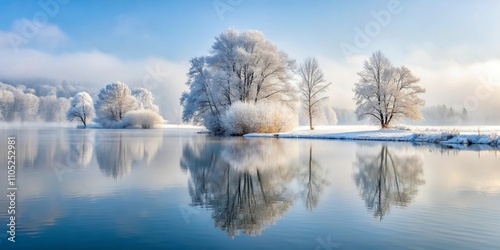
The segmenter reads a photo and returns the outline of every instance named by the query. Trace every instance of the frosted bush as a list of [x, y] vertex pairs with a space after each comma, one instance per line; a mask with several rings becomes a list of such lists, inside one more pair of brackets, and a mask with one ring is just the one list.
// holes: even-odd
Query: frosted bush
[[147, 129], [163, 124], [163, 118], [157, 113], [151, 110], [137, 110], [135, 111], [131, 111], [125, 114], [122, 121], [122, 127], [126, 128], [127, 127], [135, 127]]
[[203, 116], [203, 124], [208, 130], [217, 135], [221, 135], [224, 134], [224, 129], [221, 123], [221, 121], [219, 117], [211, 115], [212, 114], [206, 114], [204, 115]]
[[284, 105], [277, 103], [273, 103], [261, 102], [256, 104], [239, 102], [232, 105], [221, 118], [222, 126], [226, 134], [231, 135], [241, 135], [249, 133], [273, 133], [289, 131], [296, 127], [298, 122], [298, 118], [296, 112]]

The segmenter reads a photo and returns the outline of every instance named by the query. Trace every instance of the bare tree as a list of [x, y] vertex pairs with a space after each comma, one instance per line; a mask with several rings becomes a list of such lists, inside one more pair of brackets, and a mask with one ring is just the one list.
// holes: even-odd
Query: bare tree
[[316, 58], [308, 58], [299, 68], [299, 73], [301, 80], [299, 87], [301, 95], [301, 100], [303, 105], [307, 112], [309, 119], [309, 125], [311, 130], [313, 130], [313, 119], [317, 118], [320, 113], [320, 108], [323, 102], [329, 98], [324, 95], [331, 83], [327, 83], [325, 82], [323, 73], [319, 66]]
[[394, 67], [388, 59], [379, 51], [373, 53], [370, 59], [364, 62], [364, 70], [358, 73], [360, 79], [355, 85], [356, 114], [359, 120], [369, 117], [372, 121], [380, 124], [382, 128], [388, 128], [391, 122], [399, 119], [406, 118], [413, 120], [421, 120], [422, 116], [419, 107], [424, 105], [424, 101], [417, 96], [420, 94], [425, 93], [425, 89], [418, 85], [420, 79], [413, 75], [409, 69], [403, 66], [398, 68]]

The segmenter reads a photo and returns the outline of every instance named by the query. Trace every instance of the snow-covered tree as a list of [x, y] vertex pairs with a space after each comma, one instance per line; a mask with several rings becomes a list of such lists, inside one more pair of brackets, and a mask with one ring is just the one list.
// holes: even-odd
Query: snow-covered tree
[[191, 66], [189, 71], [187, 84], [189, 91], [183, 93], [180, 104], [184, 107], [183, 114], [183, 121], [203, 124], [214, 133], [223, 133], [220, 119], [226, 110], [235, 102], [257, 103], [261, 101], [280, 102], [293, 107], [297, 99], [296, 92], [291, 83], [294, 61], [289, 59], [287, 54], [278, 50], [276, 46], [266, 39], [261, 32], [252, 30], [241, 32], [230, 29], [215, 38], [215, 42], [208, 56], [197, 57], [190, 60]]
[[39, 119], [49, 122], [60, 122], [66, 120], [66, 115], [67, 111], [70, 107], [70, 100], [62, 97], [57, 98], [55, 94], [51, 95], [38, 97], [40, 101], [39, 106], [39, 112], [38, 110]]
[[0, 120], [4, 120], [8, 117], [8, 113], [9, 113], [14, 103], [14, 95], [11, 91], [7, 90], [0, 90]]
[[139, 88], [132, 91], [132, 94], [136, 99], [138, 103], [138, 109], [142, 109], [149, 110], [153, 111], [157, 113], [159, 112], [159, 107], [152, 102], [154, 102], [154, 98], [152, 94], [149, 90], [143, 88]]
[[424, 101], [417, 95], [424, 93], [425, 89], [418, 85], [420, 79], [413, 75], [409, 69], [403, 66], [398, 68], [394, 67], [390, 61], [379, 51], [373, 53], [370, 59], [364, 62], [364, 70], [358, 73], [360, 79], [355, 85], [356, 114], [359, 120], [369, 117], [374, 122], [380, 124], [382, 128], [388, 128], [393, 121], [404, 118], [412, 120], [419, 120], [423, 119], [419, 107], [424, 105]]
[[12, 116], [12, 120], [29, 121], [35, 121], [38, 113], [39, 105], [39, 98], [33, 94], [29, 93], [26, 94], [20, 91], [15, 91], [14, 96], [15, 101], [12, 109], [13, 113]]
[[323, 73], [319, 66], [319, 64], [315, 58], [308, 58], [299, 68], [298, 72], [301, 79], [299, 83], [299, 87], [301, 96], [301, 101], [303, 106], [307, 113], [309, 120], [309, 125], [311, 130], [313, 130], [313, 120], [318, 117], [321, 113], [321, 106], [329, 97], [324, 95], [331, 83], [326, 83]]
[[67, 113], [67, 120], [72, 121], [75, 119], [80, 120], [86, 129], [87, 122], [91, 120], [95, 115], [94, 106], [93, 101], [90, 95], [86, 92], [80, 92], [75, 95], [71, 101], [71, 106]]
[[54, 95], [50, 95], [48, 96], [43, 96], [39, 98], [40, 101], [39, 106], [38, 115], [41, 120], [46, 121], [53, 121], [55, 120], [57, 105], [57, 97]]
[[121, 82], [117, 81], [117, 82], [109, 84], [99, 92], [97, 102], [96, 100], [95, 106], [97, 117], [97, 121], [102, 125], [106, 127], [111, 127], [117, 122], [121, 121], [124, 115], [128, 112], [136, 109], [138, 105], [137, 100], [133, 97], [129, 88], [127, 85]]
[[57, 99], [57, 108], [56, 106], [54, 117], [54, 121], [59, 122], [61, 122], [67, 120], [67, 116], [66, 115], [67, 111], [71, 106], [71, 100], [66, 98], [60, 97], [58, 98]]

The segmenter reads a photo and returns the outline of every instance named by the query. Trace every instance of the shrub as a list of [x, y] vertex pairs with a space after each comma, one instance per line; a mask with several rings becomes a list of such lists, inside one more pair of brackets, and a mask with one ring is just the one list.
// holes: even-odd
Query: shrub
[[221, 118], [222, 126], [226, 134], [231, 135], [241, 135], [249, 133], [273, 133], [289, 131], [296, 127], [298, 122], [297, 114], [290, 108], [284, 105], [277, 103], [273, 103], [261, 102], [256, 104], [239, 102], [232, 105]]
[[163, 120], [162, 116], [155, 112], [150, 110], [134, 110], [136, 111], [131, 111], [125, 114], [125, 115], [122, 120], [122, 127], [138, 127], [146, 129], [152, 128], [159, 125], [163, 124], [164, 120]]

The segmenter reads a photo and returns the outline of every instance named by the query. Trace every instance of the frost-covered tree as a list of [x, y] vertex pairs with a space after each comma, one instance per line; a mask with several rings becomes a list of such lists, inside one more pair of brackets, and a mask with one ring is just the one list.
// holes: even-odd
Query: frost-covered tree
[[95, 115], [94, 106], [93, 101], [90, 95], [86, 92], [80, 92], [75, 95], [71, 101], [71, 106], [66, 115], [68, 120], [68, 121], [72, 121], [76, 119], [81, 122], [86, 129], [87, 122], [91, 120]]
[[68, 109], [71, 107], [71, 100], [66, 98], [60, 97], [58, 98], [57, 99], [57, 106], [54, 113], [54, 121], [61, 122], [61, 121], [65, 121], [67, 118], [66, 114]]
[[8, 117], [8, 113], [9, 113], [14, 103], [14, 95], [11, 91], [5, 90], [0, 90], [0, 120], [4, 120]]
[[413, 75], [409, 69], [403, 66], [398, 68], [394, 67], [390, 61], [379, 51], [373, 53], [369, 60], [365, 61], [363, 71], [358, 73], [360, 79], [355, 85], [356, 114], [359, 120], [369, 117], [374, 122], [380, 124], [382, 128], [388, 128], [393, 121], [404, 118], [412, 120], [419, 120], [423, 119], [419, 107], [424, 105], [424, 101], [419, 98], [419, 94], [425, 93], [425, 89], [418, 85], [420, 79]]
[[96, 100], [95, 106], [97, 117], [97, 121], [102, 125], [106, 127], [111, 127], [117, 122], [121, 121], [124, 115], [128, 112], [136, 109], [138, 105], [137, 100], [133, 97], [129, 88], [127, 85], [121, 82], [117, 81], [117, 82], [109, 84], [99, 92], [97, 102]]
[[138, 103], [138, 109], [142, 109], [149, 110], [153, 111], [157, 113], [159, 112], [159, 107], [152, 102], [154, 102], [154, 98], [152, 94], [149, 90], [143, 88], [139, 88], [132, 91], [132, 94], [136, 99]]
[[319, 66], [319, 64], [315, 58], [308, 58], [299, 68], [298, 72], [301, 79], [299, 83], [299, 87], [301, 96], [301, 101], [304, 108], [307, 113], [309, 120], [309, 125], [311, 130], [313, 130], [313, 120], [318, 117], [321, 113], [321, 106], [329, 97], [324, 95], [331, 83], [326, 83], [323, 73]]
[[26, 94], [20, 91], [15, 91], [14, 96], [15, 101], [12, 108], [13, 112], [12, 116], [12, 120], [29, 121], [35, 121], [38, 113], [39, 105], [39, 98], [33, 94], [29, 93]]
[[36, 84], [32, 85], [36, 88], [28, 88], [24, 85], [15, 85], [5, 84], [0, 82], [0, 120], [2, 119], [6, 121], [36, 121], [38, 120], [50, 122], [60, 122], [66, 120], [66, 112], [69, 108], [70, 104], [70, 100], [66, 98], [62, 97], [57, 98], [57, 93], [56, 89], [52, 87], [42, 86], [38, 88]]
[[51, 122], [60, 122], [66, 120], [66, 114], [71, 105], [70, 100], [62, 97], [57, 98], [55, 94], [51, 95], [39, 97], [40, 102], [38, 111], [39, 119], [44, 121]]
[[192, 59], [187, 81], [188, 91], [183, 93], [181, 100], [181, 104], [184, 108], [182, 117], [184, 122], [193, 122], [197, 124], [203, 124], [214, 133], [223, 133], [220, 119], [225, 112], [235, 102], [255, 103], [263, 101], [280, 102], [294, 107], [297, 98], [296, 92], [291, 83], [294, 61], [289, 59], [287, 54], [278, 50], [276, 46], [266, 39], [262, 32], [252, 30], [240, 32], [233, 29], [229, 29], [215, 38], [215, 42], [208, 56], [197, 57]]
[[39, 98], [40, 102], [39, 101], [39, 106], [38, 115], [41, 120], [46, 121], [54, 121], [56, 118], [56, 111], [58, 103], [57, 102], [57, 97], [54, 95], [51, 95], [47, 96], [43, 96]]

